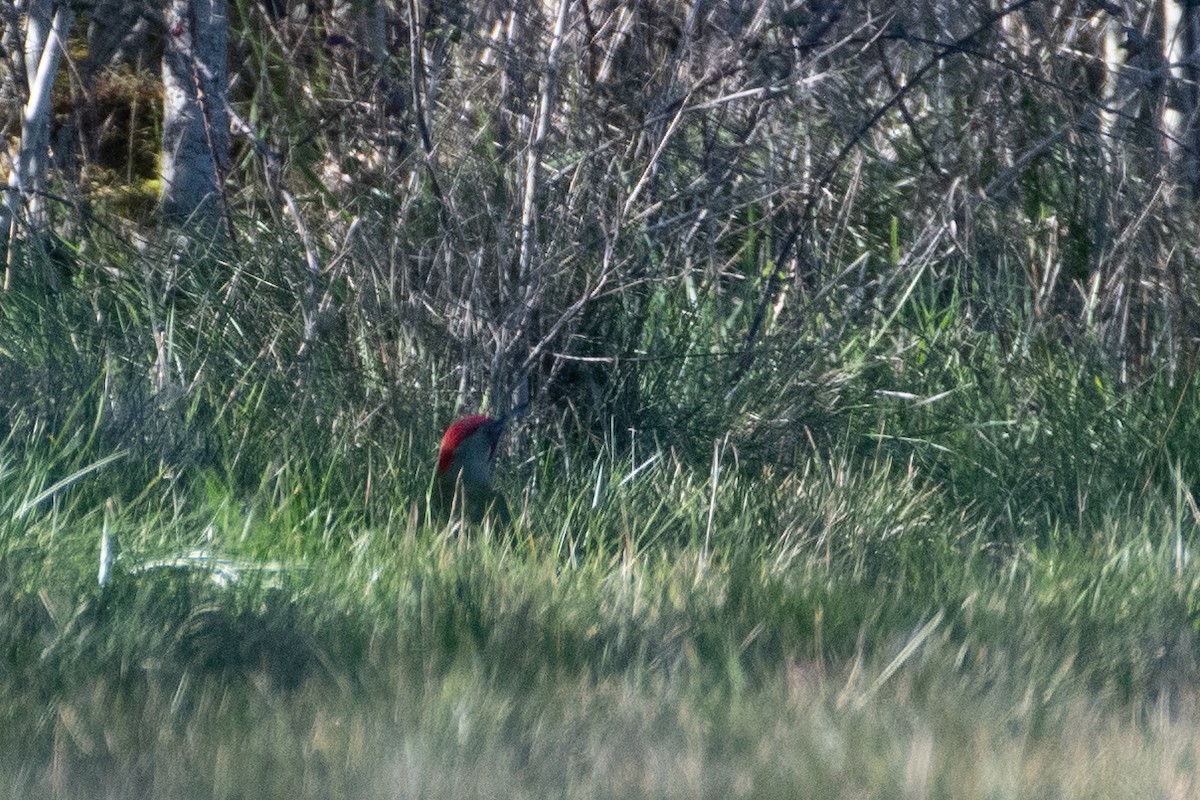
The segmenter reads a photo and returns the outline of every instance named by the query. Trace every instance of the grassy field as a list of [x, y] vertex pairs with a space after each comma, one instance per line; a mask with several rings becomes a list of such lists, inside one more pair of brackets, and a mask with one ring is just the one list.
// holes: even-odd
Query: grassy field
[[[243, 369], [209, 369], [188, 396], [238, 400], [176, 406], [160, 391], [136, 423], [112, 424], [123, 407], [111, 351], [79, 339], [31, 335], [12, 303], [3, 344], [9, 370], [27, 369], [22, 404], [13, 406], [0, 456], [0, 781], [12, 798], [469, 797], [1185, 798], [1200, 792], [1195, 628], [1200, 571], [1193, 555], [1199, 518], [1189, 480], [1200, 402], [1190, 383], [1162, 379], [1116, 390], [1101, 361], [1032, 340], [1003, 352], [995, 340], [928, 313], [892, 329], [865, 327], [846, 339], [837, 364], [807, 378], [840, 392], [816, 428], [796, 418], [784, 452], [734, 428], [689, 450], [649, 435], [573, 436], [535, 414], [510, 437], [499, 479], [521, 514], [515, 529], [457, 538], [419, 521], [439, 424], [350, 425], [315, 402], [285, 411], [270, 399], [287, 375], [250, 380]], [[177, 339], [180, 360], [236, 356], [236, 345], [195, 334]], [[108, 585], [96, 584], [102, 533], [121, 545]], [[71, 358], [81, 367], [71, 379], [32, 367]], [[205, 553], [187, 569], [160, 563], [194, 550]], [[40, 330], [71, 326], [70, 308], [61, 308]]]
[[[906, 520], [905, 500], [931, 501], [908, 487], [814, 461], [812, 473], [789, 491], [830, 508], [853, 497], [842, 518], [799, 517], [820, 530], [763, 529], [760, 492], [735, 473], [719, 482], [712, 538], [704, 542], [705, 505], [687, 503], [689, 473], [665, 465], [642, 472], [639, 480], [664, 499], [655, 509], [635, 484], [615, 490], [600, 510], [583, 509], [556, 530], [548, 511], [517, 541], [491, 536], [455, 541], [396, 519], [371, 528], [309, 515], [302, 523], [271, 522], [271, 507], [224, 502], [149, 522], [97, 512], [39, 514], [5, 529], [4, 779], [13, 797], [473, 796], [660, 797], [1186, 797], [1194, 794], [1197, 747], [1192, 624], [1197, 572], [1177, 543], [1182, 520], [1166, 509], [1103, 523], [1084, 547], [1024, 547], [996, 556], [960, 518], [923, 508]], [[98, 532], [106, 523], [141, 553], [203, 543], [222, 553], [272, 553], [285, 562], [281, 574], [243, 566], [242, 579], [222, 589], [203, 571], [119, 576], [102, 592], [93, 585]], [[5, 487], [19, 487], [20, 470], [9, 470]]]
[[[42, 214], [6, 223], [0, 317], [0, 799], [24, 800], [534, 798], [813, 798], [817, 800], [1170, 800], [1200, 797], [1200, 507], [1200, 389], [1196, 386], [1200, 247], [1192, 69], [1179, 46], [1195, 5], [1036, 2], [536, 3], [280, 3], [229, 3], [229, 105], [240, 117], [219, 183], [224, 224], [212, 238], [164, 228], [155, 214], [163, 177], [159, 12], [125, 24], [135, 4], [82, 4], [54, 96], [55, 133]], [[456, 538], [422, 518], [440, 433], [459, 413], [500, 413], [529, 401], [529, 410], [503, 442], [496, 473], [517, 523]], [[0, 117], [11, 150], [21, 128], [20, 12], [4, 16]], [[102, 541], [119, 552], [101, 587]]]

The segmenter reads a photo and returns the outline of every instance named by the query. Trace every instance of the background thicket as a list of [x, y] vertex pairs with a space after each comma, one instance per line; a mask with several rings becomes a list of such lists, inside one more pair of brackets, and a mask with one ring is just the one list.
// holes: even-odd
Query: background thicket
[[[5, 238], [5, 291], [0, 296], [0, 505], [0, 772], [21, 796], [462, 796], [1185, 797], [1196, 792], [1197, 445], [1197, 50], [1198, 10], [1184, 3], [948, 2], [652, 3], [228, 2], [228, 114], [233, 131], [218, 228], [164, 225], [158, 213], [163, 20], [152, 7], [99, 0], [80, 4], [57, 85], [44, 223], [19, 217]], [[438, 434], [455, 413], [528, 403], [530, 410], [507, 442], [498, 479], [521, 514], [515, 531], [455, 540], [419, 521]], [[21, 5], [1, 14], [0, 123], [12, 143], [21, 130]], [[122, 544], [115, 577], [102, 591], [94, 579], [102, 532]]]

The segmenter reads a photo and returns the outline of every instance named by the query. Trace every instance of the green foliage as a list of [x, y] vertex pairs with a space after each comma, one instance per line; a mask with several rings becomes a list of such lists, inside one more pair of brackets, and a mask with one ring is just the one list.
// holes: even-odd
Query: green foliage
[[[1186, 351], [1194, 286], [1175, 253], [1194, 249], [1188, 213], [1160, 187], [1159, 154], [1093, 131], [1094, 100], [1046, 101], [1044, 85], [1078, 88], [1061, 39], [1079, 20], [1051, 3], [1037, 44], [1005, 39], [1005, 60], [928, 50], [972, 19], [948, 18], [926, 36], [904, 8], [828, 21], [820, 9], [789, 13], [759, 30], [730, 12], [660, 4], [622, 5], [629, 28], [572, 20], [551, 65], [547, 21], [531, 14], [503, 49], [475, 7], [429, 8], [420, 23], [384, 4], [293, 8], [233, 2], [233, 104], [254, 131], [230, 165], [232, 240], [211, 245], [153, 229], [137, 247], [113, 224], [129, 213], [119, 194], [93, 193], [95, 217], [57, 205], [54, 247], [14, 241], [0, 317], [0, 595], [0, 781], [14, 797], [1096, 797], [1194, 795], [1197, 667], [1200, 400]], [[439, 431], [457, 412], [506, 409], [526, 389], [532, 400], [496, 469], [517, 523], [457, 536], [422, 517]], [[101, 542], [119, 548], [100, 587]]]
[[[704, 405], [721, 380], [699, 365], [730, 342], [711, 310], [725, 295], [661, 287], [649, 296], [648, 336], [667, 330], [680, 356], [642, 365], [644, 386], [667, 394], [653, 434], [524, 427], [499, 470], [519, 523], [457, 539], [419, 520], [437, 433], [431, 409], [387, 412], [376, 330], [349, 313], [299, 358], [303, 333], [286, 259], [269, 240], [240, 264], [238, 314], [218, 293], [182, 280], [167, 302], [128, 282], [96, 282], [89, 297], [101, 324], [84, 325], [80, 305], [8, 304], [2, 368], [17, 381], [0, 458], [0, 692], [0, 775], [23, 797], [85, 797], [84, 785], [145, 797], [147, 785], [174, 795], [371, 796], [449, 792], [457, 796], [792, 796], [821, 786], [825, 796], [889, 795], [900, 780], [939, 786], [943, 796], [1107, 796], [1101, 777], [1061, 765], [1096, 748], [1145, 790], [1192, 777], [1174, 728], [1127, 722], [1170, 716], [1177, 726], [1195, 726], [1184, 699], [1198, 673], [1193, 640], [1200, 600], [1192, 455], [1200, 406], [1190, 382], [1121, 386], [1087, 348], [1009, 329], [1002, 337], [973, 328], [960, 298], [931, 279], [915, 281], [902, 306], [845, 328], [838, 353], [805, 361], [803, 343], [758, 359], [729, 403]], [[755, 420], [746, 387], [762, 387], [762, 407], [823, 407], [823, 416]], [[95, 584], [102, 531], [121, 545], [106, 586]], [[430, 348], [404, 367], [428, 386], [445, 379]], [[75, 363], [77, 373], [34, 381], [50, 361]], [[78, 331], [62, 340], [37, 332], [47, 329]]]

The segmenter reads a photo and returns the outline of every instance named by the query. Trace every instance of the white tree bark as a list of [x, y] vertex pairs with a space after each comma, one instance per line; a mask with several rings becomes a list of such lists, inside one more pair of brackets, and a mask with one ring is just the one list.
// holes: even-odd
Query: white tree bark
[[16, 239], [24, 210], [24, 221], [29, 230], [36, 233], [44, 230], [46, 224], [44, 194], [49, 166], [51, 121], [51, 91], [64, 49], [66, 38], [73, 20], [71, 8], [66, 0], [28, 0], [23, 4], [18, 2], [17, 9], [26, 13], [23, 27], [27, 101], [23, 111], [21, 137], [4, 194], [3, 224], [0, 236]]
[[168, 0], [165, 10], [166, 44], [162, 64], [164, 96], [163, 147], [161, 170], [163, 215], [166, 224], [178, 226], [187, 223], [190, 230], [198, 234], [215, 233], [220, 217], [223, 182], [228, 166], [229, 126], [227, 106], [227, 53], [228, 21], [226, 0]]
[[[1172, 84], [1182, 78], [1182, 60], [1184, 55], [1183, 26], [1184, 12], [1182, 3], [1175, 0], [1164, 0], [1162, 4], [1163, 30], [1162, 55]], [[1182, 111], [1171, 99], [1171, 85], [1168, 85], [1161, 114], [1162, 129], [1165, 135], [1164, 145], [1168, 157], [1174, 160], [1178, 158], [1182, 141], [1184, 118]]]
[[1198, 94], [1195, 86], [1196, 68], [1192, 60], [1194, 56], [1197, 9], [1192, 4], [1176, 0], [1163, 0], [1162, 7], [1163, 30], [1162, 55], [1168, 78], [1165, 89], [1161, 117], [1164, 145], [1168, 160], [1180, 170], [1183, 183], [1187, 184], [1194, 194], [1200, 192], [1200, 167], [1195, 150], [1197, 136]]

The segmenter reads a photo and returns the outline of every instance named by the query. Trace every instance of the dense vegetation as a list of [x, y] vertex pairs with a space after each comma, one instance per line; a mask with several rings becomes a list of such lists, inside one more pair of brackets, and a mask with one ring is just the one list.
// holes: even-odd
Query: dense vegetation
[[[90, 188], [61, 176], [52, 237], [14, 242], [0, 321], [0, 755], [0, 782], [13, 798], [369, 797], [1187, 797], [1200, 793], [1197, 659], [1200, 399], [1194, 376], [1195, 204], [1162, 147], [1155, 113], [1117, 115], [1082, 53], [1109, 12], [1021, 2], [1004, 14], [970, 4], [916, 4], [909, 12], [857, 3], [690, 13], [684, 6], [551, 7], [498, 35], [483, 4], [433, 5], [419, 20], [383, 2], [362, 19], [318, 9], [275, 18], [267, 6], [232, 2], [232, 104], [248, 124], [230, 181], [228, 238], [198, 242], [145, 218], [136, 130], [122, 182], [96, 160]], [[528, 395], [532, 407], [500, 454], [499, 480], [519, 518], [513, 528], [454, 538], [421, 517], [440, 429], [459, 411], [508, 408]], [[119, 60], [91, 68], [124, 103], [144, 102], [154, 78]], [[121, 547], [109, 580], [98, 586], [101, 537]]]

